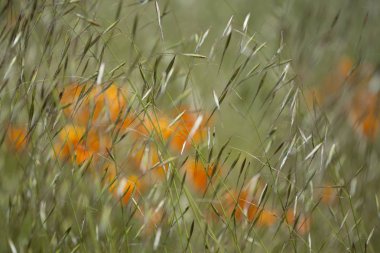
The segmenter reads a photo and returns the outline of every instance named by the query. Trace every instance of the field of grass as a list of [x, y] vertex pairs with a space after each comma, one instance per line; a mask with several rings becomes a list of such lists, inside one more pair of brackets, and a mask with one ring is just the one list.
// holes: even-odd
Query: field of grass
[[0, 7], [0, 252], [378, 252], [380, 232], [380, 160], [380, 72], [378, 68], [380, 57], [380, 2], [376, 0], [347, 0], [325, 1], [295, 0], [58, 0], [2, 0]]

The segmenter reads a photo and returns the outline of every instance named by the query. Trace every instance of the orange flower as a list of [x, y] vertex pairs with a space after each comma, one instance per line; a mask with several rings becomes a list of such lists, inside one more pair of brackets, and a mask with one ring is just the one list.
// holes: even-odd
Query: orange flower
[[377, 111], [378, 98], [378, 94], [374, 94], [369, 91], [362, 90], [354, 97], [353, 102], [350, 107], [350, 118], [353, 125], [356, 126], [360, 134], [361, 134], [368, 139], [374, 141], [378, 133], [378, 130], [380, 123], [379, 115]]
[[140, 170], [144, 173], [146, 173], [150, 171], [150, 170], [161, 179], [165, 177], [167, 169], [165, 165], [159, 165], [161, 162], [158, 150], [157, 149], [153, 144], [149, 145], [146, 145], [141, 148], [135, 153], [132, 155], [132, 159]]
[[294, 212], [293, 210], [289, 210], [286, 212], [285, 219], [286, 223], [294, 227], [295, 227], [296, 232], [297, 232], [303, 235], [309, 232], [310, 231], [311, 223], [311, 218], [306, 216], [302, 215], [295, 216]]
[[323, 104], [327, 101], [335, 102], [335, 100], [343, 91], [344, 87], [349, 86], [353, 98], [349, 98], [345, 107], [348, 113], [350, 122], [360, 135], [373, 142], [377, 137], [380, 124], [380, 119], [378, 109], [378, 101], [379, 93], [377, 88], [371, 87], [371, 81], [377, 82], [374, 78], [375, 69], [371, 64], [365, 63], [355, 66], [353, 60], [347, 57], [342, 57], [338, 63], [334, 71], [327, 76], [325, 83], [322, 87], [317, 90], [311, 90], [307, 96], [308, 102], [311, 102], [315, 98], [319, 104]]
[[75, 150], [75, 161], [77, 164], [81, 164], [85, 162], [87, 160], [91, 158], [94, 154], [92, 151], [88, 150], [82, 145], [78, 145]]
[[104, 152], [105, 154], [107, 149], [111, 149], [112, 145], [112, 141], [110, 135], [104, 131], [94, 128], [93, 128], [89, 130], [88, 129], [87, 136], [85, 136], [85, 147], [89, 150], [93, 152], [104, 154]]
[[277, 220], [277, 215], [275, 212], [267, 210], [262, 208], [258, 208], [258, 207], [256, 204], [250, 203], [248, 210], [248, 221], [256, 221], [254, 220], [258, 219], [258, 224], [262, 226], [272, 226]]
[[21, 151], [25, 149], [27, 145], [28, 141], [27, 133], [27, 129], [26, 128], [10, 126], [8, 129], [7, 134], [7, 139], [9, 144], [13, 149], [17, 151]]
[[67, 125], [62, 129], [58, 135], [58, 140], [54, 146], [54, 150], [58, 157], [65, 160], [71, 157], [74, 160], [78, 163], [82, 162], [87, 158], [86, 155], [89, 155], [84, 148], [81, 146], [82, 138], [85, 133], [85, 128], [72, 125]]
[[172, 139], [171, 144], [172, 148], [177, 151], [182, 151], [184, 144], [187, 149], [192, 143], [199, 144], [207, 135], [204, 115], [191, 112], [189, 109], [183, 109], [184, 112], [180, 118], [175, 125], [175, 132]]
[[[66, 116], [72, 118], [74, 122], [85, 126], [91, 119], [91, 122], [104, 122], [116, 123], [117, 118], [123, 119], [122, 115], [126, 107], [126, 99], [120, 88], [113, 84], [103, 90], [103, 87], [99, 86], [87, 87], [83, 85], [76, 84], [72, 84], [64, 89], [60, 102], [64, 109], [63, 110]], [[127, 127], [129, 120], [125, 120], [122, 125], [123, 127]]]
[[342, 86], [345, 82], [345, 80], [348, 76], [353, 68], [353, 60], [348, 57], [342, 57], [333, 72], [329, 74], [325, 80], [323, 85], [318, 90], [312, 89], [306, 96], [308, 104], [312, 105], [314, 97], [319, 104], [323, 104], [327, 99], [332, 97], [336, 95], [342, 88]]
[[86, 131], [87, 130], [83, 127], [72, 125], [67, 125], [59, 132], [58, 139], [54, 145], [54, 150], [58, 157], [64, 160], [70, 158], [74, 160], [77, 164], [80, 164], [92, 157], [94, 154], [101, 153], [105, 153], [107, 148], [109, 149], [111, 146], [111, 142], [110, 138], [107, 134], [101, 133], [93, 129]]
[[121, 115], [125, 109], [127, 104], [126, 99], [121, 90], [121, 89], [114, 85], [112, 85], [104, 91], [104, 98], [109, 111], [111, 122], [116, 122], [119, 116], [123, 116]]
[[379, 125], [379, 120], [376, 115], [373, 114], [373, 113], [369, 113], [364, 119], [362, 123], [362, 133], [371, 140], [374, 140], [377, 134], [378, 129]]
[[194, 189], [200, 192], [204, 193], [207, 189], [207, 187], [210, 181], [210, 178], [215, 174], [214, 176], [218, 175], [220, 172], [218, 168], [214, 168], [214, 166], [210, 166], [207, 168], [204, 167], [201, 162], [198, 162], [194, 160], [190, 159], [186, 162], [185, 167], [185, 169], [187, 173], [187, 177], [191, 183]]
[[321, 199], [321, 203], [325, 204], [326, 205], [332, 204], [336, 199], [337, 197], [337, 193], [335, 188], [330, 186], [326, 186], [322, 188]]
[[249, 197], [249, 190], [246, 188], [239, 193], [235, 192], [227, 192], [222, 201], [223, 201], [222, 205], [227, 217], [231, 216], [233, 211], [237, 221], [241, 221], [245, 216], [249, 222], [254, 222], [257, 218], [257, 224], [261, 226], [270, 226], [274, 224], [277, 220], [277, 215], [274, 211], [270, 211], [266, 209], [260, 208], [258, 206], [255, 202], [253, 197]]
[[246, 184], [240, 192], [235, 190], [231, 190], [225, 193], [222, 199], [221, 207], [223, 207], [225, 213], [229, 217], [234, 213], [236, 220], [241, 221], [243, 217], [247, 217], [251, 222], [255, 217], [256, 213], [255, 209], [257, 209], [257, 200], [260, 196], [259, 191], [262, 190], [265, 184], [260, 178], [258, 174], [257, 176], [252, 177], [250, 181]]
[[228, 191], [222, 199], [223, 203], [223, 204], [227, 217], [231, 216], [233, 211], [235, 210], [235, 214], [234, 212], [235, 218], [239, 221], [241, 221], [248, 206], [248, 202], [247, 200], [248, 194], [248, 190], [244, 190], [240, 192], [240, 193], [232, 191], [233, 192]]
[[118, 184], [117, 188], [110, 188], [118, 198], [121, 198], [121, 200], [124, 204], [128, 204], [131, 198], [133, 193], [136, 193], [136, 197], [140, 189], [140, 184], [137, 177], [135, 176], [130, 176], [129, 178], [125, 178], [125, 177], [121, 179], [117, 182]]
[[103, 167], [101, 171], [102, 174], [100, 175], [104, 176], [104, 180], [102, 183], [107, 186], [109, 191], [112, 192], [114, 192], [117, 185], [117, 171], [115, 166], [114, 163], [112, 163], [106, 162]]
[[88, 93], [85, 97], [86, 90], [87, 91], [85, 86], [83, 85], [76, 84], [72, 84], [70, 85], [64, 89], [61, 97], [60, 102], [63, 107], [63, 111], [66, 116], [69, 117], [73, 117], [73, 119], [78, 119], [83, 121], [83, 123], [87, 123], [89, 118], [89, 112], [88, 112], [82, 108], [85, 106], [87, 106], [88, 102]]
[[161, 139], [166, 142], [169, 139], [173, 132], [173, 128], [170, 125], [170, 119], [164, 115], [158, 115], [157, 118], [151, 113], [149, 117], [148, 116], [144, 117], [144, 121], [143, 119], [141, 123], [137, 128], [137, 130], [138, 136], [135, 137], [148, 136], [153, 135], [153, 137], [157, 140], [161, 140]]
[[67, 125], [60, 131], [59, 135], [59, 139], [63, 141], [65, 141], [69, 144], [73, 145], [74, 146], [78, 145], [83, 137], [86, 131], [87, 130], [83, 127], [72, 125]]
[[341, 58], [339, 63], [338, 66], [339, 71], [338, 74], [341, 78], [344, 78], [348, 76], [352, 70], [354, 66], [354, 63], [352, 59], [346, 56], [345, 56]]
[[151, 136], [157, 140], [162, 140], [168, 143], [172, 149], [178, 152], [182, 151], [183, 148], [188, 148], [193, 143], [198, 144], [206, 137], [206, 131], [205, 118], [200, 114], [193, 113], [186, 109], [179, 115], [182, 115], [178, 118], [171, 118], [162, 114], [156, 114], [151, 113], [141, 121], [141, 124], [137, 128], [137, 134], [136, 138], [140, 138], [142, 136]]

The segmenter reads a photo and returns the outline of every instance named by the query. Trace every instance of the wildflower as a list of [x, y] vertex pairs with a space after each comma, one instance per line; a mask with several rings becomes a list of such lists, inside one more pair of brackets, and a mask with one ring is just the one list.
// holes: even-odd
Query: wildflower
[[243, 187], [241, 191], [231, 190], [227, 192], [222, 198], [224, 210], [226, 210], [228, 216], [231, 216], [234, 211], [235, 220], [242, 221], [243, 217], [247, 217], [251, 222], [256, 214], [255, 209], [257, 201], [256, 201], [259, 197], [258, 190], [263, 188], [263, 182], [261, 182], [259, 175], [256, 175]]
[[244, 213], [246, 209], [247, 203], [247, 199], [248, 191], [244, 190], [239, 193], [240, 192], [230, 191], [226, 192], [222, 199], [222, 205], [224, 208], [225, 213], [226, 211], [226, 216], [229, 217], [231, 216], [233, 212], [235, 217], [237, 221], [241, 221], [244, 216]]
[[309, 232], [310, 231], [311, 223], [311, 218], [307, 216], [301, 214], [297, 215], [294, 212], [294, 210], [288, 210], [285, 215], [285, 219], [286, 223], [292, 226], [295, 230], [297, 232], [302, 235], [303, 235]]
[[369, 91], [362, 90], [354, 97], [350, 109], [349, 113], [351, 122], [355, 126], [359, 133], [365, 137], [369, 140], [374, 141], [378, 133], [378, 129], [380, 124], [380, 120], [377, 107], [378, 101], [378, 95], [373, 93]]
[[373, 113], [369, 113], [364, 119], [362, 123], [361, 130], [362, 128], [362, 133], [371, 140], [374, 140], [377, 134], [379, 124], [379, 120], [375, 114]]
[[326, 205], [332, 204], [336, 199], [337, 197], [337, 193], [335, 188], [330, 186], [326, 186], [322, 188], [321, 199], [321, 203], [325, 204]]
[[112, 192], [114, 192], [117, 185], [117, 173], [116, 166], [112, 163], [106, 162], [103, 166], [101, 171], [103, 174], [104, 178], [103, 185], [105, 185], [107, 186], [109, 191]]
[[[113, 84], [106, 89], [103, 94], [104, 98], [103, 98], [108, 109], [111, 122], [116, 122], [119, 116], [123, 112], [126, 107], [126, 100], [125, 96], [121, 90], [120, 88]], [[102, 94], [100, 90], [98, 95]]]
[[77, 164], [81, 164], [92, 157], [93, 157], [94, 153], [91, 151], [86, 149], [84, 146], [80, 145], [76, 147], [75, 152], [75, 161]]
[[138, 192], [140, 188], [140, 184], [138, 178], [138, 177], [133, 175], [127, 178], [122, 178], [119, 182], [118, 180], [118, 184], [117, 188], [112, 189], [115, 195], [121, 199], [122, 203], [127, 204], [128, 204], [134, 192]]
[[64, 160], [70, 158], [78, 164], [80, 164], [92, 157], [95, 154], [101, 153], [105, 153], [106, 149], [111, 147], [111, 139], [106, 134], [100, 133], [93, 129], [86, 131], [86, 128], [79, 126], [71, 125], [67, 125], [59, 132], [58, 139], [54, 145], [54, 150], [58, 157]]
[[141, 123], [137, 128], [137, 138], [146, 137], [152, 136], [156, 140], [163, 140], [165, 143], [170, 138], [173, 133], [173, 129], [170, 125], [170, 120], [167, 116], [159, 114], [156, 119], [154, 114], [150, 113], [149, 116], [144, 117], [144, 118], [141, 122]]
[[[70, 84], [69, 86], [64, 89], [61, 97], [60, 102], [63, 107], [63, 111], [66, 116], [69, 117], [73, 116], [73, 119], [78, 118], [84, 122], [85, 123], [88, 121], [89, 117], [86, 113], [86, 111], [82, 109], [83, 108], [75, 110], [75, 107], [77, 107], [79, 103], [84, 103], [85, 105], [88, 103], [85, 98], [84, 101], [80, 100], [80, 95], [85, 93], [85, 86], [74, 83], [75, 84]], [[82, 105], [80, 105], [80, 107], [82, 107]]]
[[135, 138], [148, 137], [152, 137], [156, 140], [164, 141], [173, 151], [180, 152], [185, 148], [189, 148], [191, 144], [198, 144], [206, 137], [206, 126], [204, 117], [191, 112], [185, 108], [178, 119], [172, 119], [168, 116], [163, 114], [157, 114], [149, 113], [149, 116], [144, 117], [137, 129], [138, 134]]
[[[126, 107], [126, 98], [120, 88], [113, 84], [105, 88], [98, 86], [94, 86], [86, 89], [86, 86], [77, 84], [72, 84], [64, 89], [60, 102], [63, 107], [63, 110], [66, 116], [70, 118], [76, 123], [82, 125], [86, 125], [89, 121], [93, 123], [97, 122], [102, 123], [116, 123], [117, 119], [122, 115]], [[130, 118], [123, 121], [122, 117], [121, 117], [122, 123], [122, 127], [127, 127], [130, 122]]]
[[235, 219], [238, 221], [242, 221], [245, 216], [247, 221], [252, 222], [257, 221], [258, 226], [272, 226], [277, 220], [277, 216], [276, 212], [260, 207], [258, 205], [254, 198], [249, 196], [249, 190], [245, 187], [240, 193], [232, 191], [227, 192], [223, 199], [223, 204], [227, 217], [230, 217], [234, 212]]
[[17, 151], [21, 151], [25, 149], [27, 145], [28, 141], [27, 133], [27, 129], [26, 128], [11, 126], [8, 128], [7, 135], [7, 139], [9, 144], [13, 149]]
[[174, 129], [175, 133], [171, 141], [171, 146], [173, 150], [180, 151], [184, 148], [188, 148], [192, 143], [198, 144], [205, 138], [206, 134], [206, 123], [204, 115], [191, 112], [188, 108], [185, 108], [182, 115], [175, 125]]
[[136, 163], [137, 167], [142, 171], [140, 172], [146, 173], [151, 170], [151, 171], [161, 179], [165, 177], [167, 170], [166, 166], [164, 165], [160, 165], [161, 161], [159, 152], [156, 147], [152, 144], [147, 144], [137, 150], [132, 156], [132, 160]]
[[324, 89], [324, 95], [335, 94], [340, 90], [353, 69], [354, 65], [354, 63], [352, 59], [346, 56], [340, 59], [337, 65], [337, 71], [332, 72], [327, 78], [325, 82]]
[[346, 78], [350, 73], [353, 70], [354, 64], [353, 60], [349, 57], [347, 56], [345, 56], [341, 58], [338, 64], [338, 76], [341, 78]]
[[185, 168], [187, 175], [187, 177], [189, 180], [194, 189], [199, 192], [204, 193], [206, 192], [208, 185], [211, 181], [212, 178], [220, 173], [220, 169], [213, 166], [204, 167], [202, 163], [191, 159], [190, 159], [186, 162], [185, 167]]
[[85, 133], [85, 128], [72, 125], [67, 125], [62, 129], [58, 135], [58, 141], [54, 145], [54, 150], [57, 156], [63, 160], [70, 158], [74, 160], [78, 163], [80, 163], [87, 158], [85, 150], [81, 145], [81, 141]]
[[338, 94], [341, 90], [351, 72], [353, 68], [354, 64], [352, 59], [348, 57], [342, 57], [339, 61], [334, 71], [329, 74], [325, 80], [323, 85], [317, 89], [312, 89], [307, 95], [307, 99], [310, 105], [314, 98], [319, 104], [323, 104], [334, 96]]
[[268, 210], [263, 208], [259, 208], [256, 204], [252, 203], [249, 204], [247, 219], [251, 222], [256, 220], [257, 219], [258, 224], [262, 226], [272, 226], [277, 220], [277, 214], [273, 211]]

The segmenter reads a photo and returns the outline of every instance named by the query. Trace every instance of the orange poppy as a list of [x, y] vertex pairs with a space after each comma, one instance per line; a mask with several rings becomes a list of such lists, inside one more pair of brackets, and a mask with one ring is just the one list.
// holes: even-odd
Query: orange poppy
[[332, 204], [336, 199], [337, 197], [337, 192], [335, 188], [330, 186], [326, 186], [322, 188], [321, 197], [321, 203], [325, 204], [326, 205]]
[[378, 103], [378, 95], [365, 90], [360, 90], [354, 98], [349, 110], [350, 118], [353, 125], [357, 128], [358, 132], [368, 139], [374, 141], [378, 133], [378, 129], [380, 124], [380, 122], [377, 105]]
[[224, 206], [224, 210], [227, 217], [231, 216], [234, 210], [234, 215], [237, 221], [241, 221], [245, 216], [250, 223], [257, 220], [257, 224], [261, 226], [270, 226], [274, 224], [277, 220], [277, 216], [276, 212], [267, 210], [263, 208], [259, 208], [255, 201], [253, 197], [249, 197], [248, 189], [243, 189], [240, 193], [234, 192], [227, 192], [223, 198], [223, 202], [222, 206]]
[[136, 130], [137, 130], [137, 134], [135, 137], [139, 138], [144, 137], [152, 136], [157, 140], [161, 140], [161, 139], [166, 142], [170, 137], [173, 133], [173, 129], [170, 125], [170, 120], [167, 116], [163, 115], [158, 115], [156, 120], [155, 114], [150, 113], [149, 116], [145, 116]]
[[[60, 158], [64, 160], [70, 158], [75, 161], [79, 163], [83, 162], [87, 158], [86, 153], [84, 148], [80, 146], [81, 140], [85, 132], [85, 128], [72, 125], [67, 125], [60, 131], [58, 135], [58, 139], [54, 145], [53, 149], [56, 155]], [[78, 150], [78, 155], [77, 153]]]
[[302, 235], [306, 234], [310, 231], [311, 223], [311, 218], [304, 215], [295, 215], [293, 210], [289, 210], [286, 212], [285, 219], [286, 223], [294, 227], [295, 225], [295, 230]]
[[248, 210], [248, 216], [247, 214], [248, 221], [255, 221], [257, 218], [257, 224], [261, 225], [262, 226], [272, 226], [277, 220], [277, 215], [274, 211], [270, 211], [263, 208], [259, 208], [256, 204], [252, 203], [250, 203]]
[[185, 166], [186, 174], [187, 172], [187, 177], [194, 189], [199, 192], [204, 193], [207, 189], [211, 177], [216, 176], [220, 173], [220, 169], [213, 166], [208, 166], [206, 169], [201, 162], [193, 160], [194, 159], [190, 159], [186, 162]]
[[132, 159], [135, 163], [139, 170], [141, 170], [143, 174], [144, 173], [151, 171], [161, 179], [165, 177], [167, 170], [166, 165], [158, 165], [162, 163], [161, 162], [160, 156], [158, 151], [154, 144], [149, 145], [149, 144], [138, 149], [138, 151], [132, 154]]
[[310, 106], [315, 98], [319, 105], [325, 103], [327, 99], [335, 95], [342, 89], [342, 85], [344, 84], [347, 77], [348, 77], [354, 66], [354, 63], [352, 59], [348, 57], [342, 57], [335, 68], [334, 72], [330, 73], [325, 80], [323, 85], [317, 89], [311, 89], [307, 94], [307, 101]]
[[27, 130], [26, 128], [21, 127], [9, 126], [7, 133], [7, 140], [10, 147], [17, 151], [21, 151], [25, 149], [28, 143]]
[[[218, 203], [214, 204], [214, 206], [219, 213], [224, 215], [224, 217], [229, 219], [233, 213], [234, 211], [234, 215], [237, 221], [241, 221], [243, 216], [244, 211], [246, 204], [247, 191], [243, 191], [239, 194], [240, 193], [233, 191], [235, 190], [231, 190], [226, 192]], [[211, 217], [216, 218], [214, 214], [213, 216]]]
[[114, 163], [106, 162], [103, 166], [101, 172], [104, 177], [104, 181], [102, 183], [107, 186], [109, 191], [112, 192], [114, 192], [117, 184], [117, 171], [115, 166]]
[[86, 132], [86, 129], [83, 127], [72, 125], [66, 125], [60, 132], [58, 135], [58, 139], [54, 145], [54, 150], [58, 157], [64, 160], [69, 158], [73, 159], [76, 163], [80, 164], [87, 160], [95, 154], [101, 153], [105, 153], [107, 148], [109, 149], [111, 146], [111, 141], [110, 137], [105, 134], [97, 132], [94, 128]]
[[197, 113], [192, 112], [187, 108], [183, 109], [183, 113], [176, 123], [174, 129], [175, 132], [170, 143], [173, 150], [180, 151], [184, 148], [190, 147], [192, 143], [199, 144], [202, 140], [206, 138], [207, 132], [206, 125], [206, 121], [204, 115]]
[[245, 217], [252, 221], [256, 214], [255, 209], [257, 201], [256, 201], [260, 196], [259, 191], [263, 189], [265, 184], [261, 179], [259, 175], [256, 175], [246, 184], [240, 192], [233, 190], [226, 192], [222, 198], [222, 206], [227, 216], [231, 216], [233, 211], [236, 219], [240, 221]]
[[190, 147], [192, 143], [199, 144], [206, 136], [206, 131], [205, 118], [200, 114], [193, 113], [186, 109], [185, 109], [179, 118], [171, 118], [163, 114], [157, 114], [149, 113], [149, 116], [144, 117], [137, 129], [137, 133], [136, 138], [141, 138], [142, 136], [155, 138], [157, 140], [162, 140], [166, 143], [168, 143], [172, 150], [179, 152], [184, 148]]
[[133, 176], [131, 176], [127, 178], [124, 177], [117, 181], [117, 187], [113, 188], [112, 186], [110, 189], [117, 197], [121, 199], [122, 203], [127, 204], [128, 204], [132, 196], [133, 193], [137, 197], [140, 189], [140, 184], [137, 176], [131, 175]]
[[[72, 119], [77, 124], [86, 125], [91, 119], [91, 122], [104, 122], [115, 123], [119, 117], [123, 120], [122, 116], [126, 106], [126, 97], [120, 88], [113, 84], [103, 90], [103, 87], [99, 86], [88, 87], [74, 83], [64, 89], [60, 102], [64, 109], [63, 110], [66, 116]], [[130, 120], [127, 119], [122, 123], [122, 127], [127, 127]]]

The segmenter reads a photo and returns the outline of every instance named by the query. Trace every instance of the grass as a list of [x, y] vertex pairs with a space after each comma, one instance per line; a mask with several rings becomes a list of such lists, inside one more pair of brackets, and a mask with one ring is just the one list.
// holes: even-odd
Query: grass
[[378, 93], [380, 89], [377, 67], [378, 2], [370, 0], [356, 3], [340, 0], [333, 3], [305, 1], [176, 1], [5, 1], [0, 4], [0, 141], [0, 212], [0, 250], [6, 252], [137, 252], [377, 252], [379, 231], [378, 168]]

